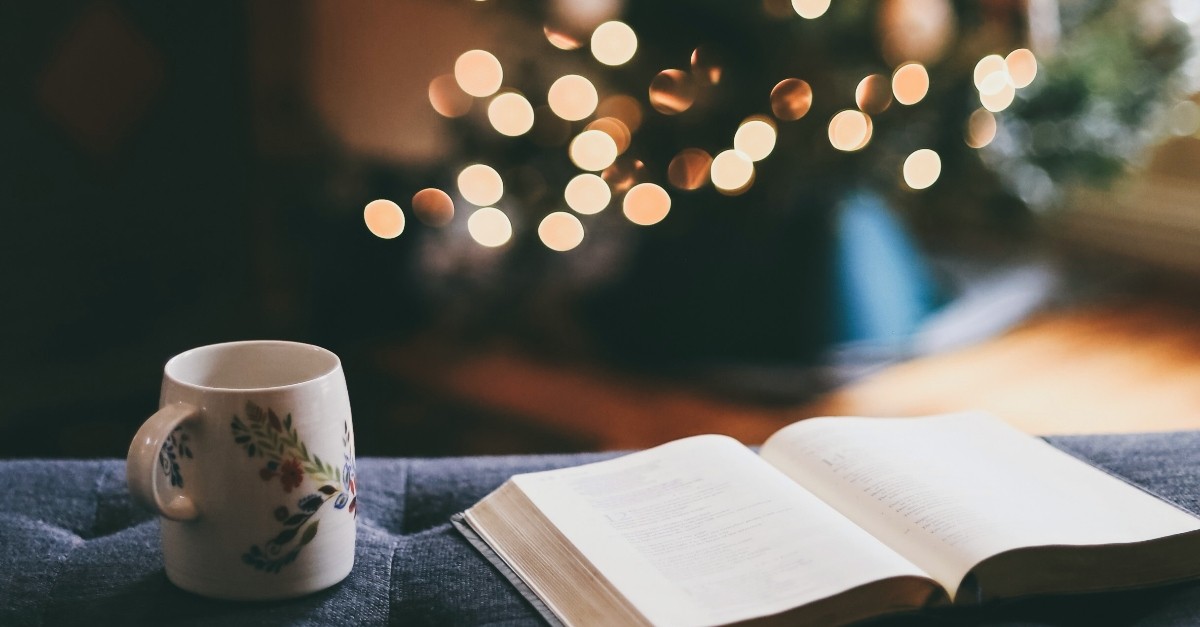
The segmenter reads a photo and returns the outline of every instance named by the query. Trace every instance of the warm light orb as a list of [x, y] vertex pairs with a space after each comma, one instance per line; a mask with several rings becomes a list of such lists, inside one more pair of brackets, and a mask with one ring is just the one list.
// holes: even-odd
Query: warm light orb
[[727, 193], [734, 193], [746, 187], [753, 180], [754, 174], [753, 161], [745, 154], [737, 150], [730, 149], [719, 153], [713, 160], [710, 166], [710, 176], [714, 186], [720, 191]]
[[770, 100], [773, 114], [782, 121], [793, 121], [802, 118], [811, 108], [813, 92], [809, 84], [801, 79], [789, 78], [781, 81], [773, 88], [770, 94]]
[[767, 157], [772, 151], [775, 146], [777, 138], [776, 128], [770, 121], [760, 116], [754, 116], [744, 121], [737, 130], [734, 137], [734, 149], [743, 153], [753, 161], [759, 161]]
[[420, 221], [431, 226], [443, 226], [447, 224], [453, 219], [454, 213], [453, 201], [447, 193], [439, 189], [433, 188], [426, 188], [416, 193], [412, 200], [412, 206], [413, 212]]
[[446, 73], [435, 78], [430, 83], [428, 89], [429, 100], [434, 110], [439, 114], [448, 118], [460, 117], [469, 112], [472, 104], [472, 98], [460, 88], [454, 76]]
[[560, 211], [551, 213], [542, 220], [538, 228], [538, 235], [543, 244], [554, 251], [563, 252], [573, 249], [581, 243], [584, 237], [584, 227], [578, 218], [570, 213]]
[[985, 82], [996, 73], [1000, 73], [1006, 77], [1008, 73], [1004, 58], [996, 54], [984, 56], [976, 65], [973, 72], [973, 82], [977, 89], [983, 92], [985, 88]]
[[486, 97], [492, 95], [500, 88], [503, 78], [503, 71], [501, 65], [495, 56], [486, 51], [477, 49], [468, 51], [459, 56], [455, 63], [454, 73], [455, 79], [461, 89], [468, 94], [478, 97]]
[[926, 189], [935, 183], [941, 174], [941, 161], [939, 156], [935, 151], [928, 149], [920, 149], [910, 154], [906, 159], [903, 166], [903, 177], [906, 184], [914, 190]]
[[600, 176], [589, 173], [585, 173], [576, 176], [569, 181], [564, 190], [564, 198], [568, 206], [579, 214], [590, 215], [598, 213], [606, 208], [611, 201], [612, 193], [607, 184]]
[[568, 51], [577, 49], [582, 46], [582, 41], [564, 31], [553, 28], [548, 25], [544, 25], [543, 30], [545, 36], [550, 44], [559, 49]]
[[628, 190], [640, 181], [645, 173], [645, 166], [642, 161], [626, 157], [622, 157], [601, 172], [601, 178], [609, 186], [613, 193], [622, 193]]
[[998, 129], [998, 125], [995, 116], [989, 111], [985, 109], [978, 109], [971, 114], [968, 121], [965, 140], [968, 146], [978, 149], [989, 145], [995, 137]]
[[697, 92], [696, 80], [690, 74], [678, 69], [668, 69], [660, 72], [652, 79], [649, 89], [649, 100], [653, 108], [661, 113], [668, 115], [678, 114], [690, 108], [694, 102]]
[[458, 176], [457, 182], [460, 193], [467, 201], [478, 206], [485, 206], [494, 204], [503, 196], [504, 188], [503, 181], [497, 171], [491, 167], [483, 164], [473, 164], [463, 169]]
[[827, 11], [831, 4], [831, 0], [792, 0], [791, 4], [795, 12], [800, 16], [807, 19], [814, 19], [820, 17]]
[[[980, 102], [986, 109], [992, 112], [1000, 112], [1006, 109], [1014, 101], [1015, 95], [1015, 87], [1006, 79], [998, 91], [991, 93], [980, 93]], [[1007, 79], [1007, 73], [1004, 78]]]
[[489, 121], [495, 130], [503, 135], [513, 137], [523, 135], [532, 128], [534, 121], [534, 112], [532, 106], [526, 98], [520, 94], [513, 92], [506, 92], [495, 97], [489, 104], [487, 113]]
[[614, 141], [617, 147], [618, 154], [623, 154], [629, 147], [632, 139], [632, 135], [627, 126], [619, 119], [612, 117], [603, 117], [593, 121], [586, 126], [584, 130], [599, 130], [609, 135]]
[[615, 94], [602, 100], [597, 107], [596, 115], [600, 117], [611, 117], [620, 120], [628, 129], [632, 133], [637, 131], [640, 126], [643, 114], [641, 106], [635, 98], [625, 94]]
[[623, 203], [623, 213], [634, 224], [645, 226], [656, 224], [665, 218], [670, 209], [671, 201], [669, 194], [661, 187], [653, 183], [641, 183], [633, 187], [626, 193]]
[[512, 235], [512, 225], [506, 214], [493, 207], [486, 207], [476, 210], [468, 219], [468, 232], [475, 241], [483, 246], [492, 248], [502, 246], [510, 240]]
[[890, 107], [892, 100], [892, 92], [888, 78], [880, 74], [871, 74], [861, 80], [856, 89], [855, 99], [859, 109], [868, 114], [878, 114]]
[[635, 32], [625, 23], [618, 21], [609, 21], [598, 26], [593, 32], [591, 39], [591, 52], [596, 59], [605, 65], [616, 66], [626, 63], [634, 56], [638, 44]]
[[548, 104], [554, 113], [565, 120], [572, 121], [582, 120], [594, 112], [598, 103], [598, 95], [596, 89], [590, 80], [578, 75], [565, 75], [554, 81], [548, 92]]
[[405, 225], [405, 217], [400, 207], [392, 201], [384, 199], [377, 199], [367, 204], [364, 209], [364, 220], [369, 231], [377, 237], [385, 239], [392, 239], [398, 236], [403, 232]]
[[919, 63], [909, 63], [901, 66], [894, 72], [892, 79], [892, 88], [896, 101], [903, 105], [912, 105], [918, 103], [927, 95], [929, 87], [929, 76], [925, 67]]
[[693, 75], [702, 83], [706, 85], [716, 85], [720, 83], [722, 72], [722, 68], [714, 54], [708, 46], [695, 48], [690, 56], [690, 62]]
[[582, 170], [589, 171], [600, 171], [611, 165], [618, 155], [618, 150], [615, 141], [605, 132], [593, 129], [584, 131], [574, 138], [569, 147], [569, 156], [573, 163]]
[[711, 156], [703, 150], [696, 148], [685, 148], [674, 157], [669, 164], [667, 172], [668, 180], [675, 187], [684, 190], [694, 190], [702, 187], [708, 179], [710, 166], [713, 160]]
[[1022, 89], [1032, 83], [1037, 73], [1037, 63], [1036, 58], [1030, 50], [1022, 48], [1012, 51], [1005, 59], [1005, 64], [1014, 86]]
[[859, 150], [868, 144], [873, 133], [871, 118], [860, 111], [852, 110], [842, 110], [831, 119], [828, 130], [828, 134], [831, 145], [838, 150], [850, 152]]

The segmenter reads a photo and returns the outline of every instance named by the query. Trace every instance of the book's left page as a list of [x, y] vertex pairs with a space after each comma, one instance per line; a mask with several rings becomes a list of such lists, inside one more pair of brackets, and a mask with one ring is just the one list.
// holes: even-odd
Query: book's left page
[[[940, 592], [926, 574], [734, 440], [721, 436], [696, 436], [606, 462], [514, 477], [513, 484], [599, 574], [649, 622], [656, 625], [717, 625], [773, 615], [853, 591], [857, 607], [845, 610], [829, 609], [828, 621], [839, 622], [922, 604]], [[881, 584], [876, 598], [863, 587]], [[897, 582], [888, 595], [887, 582]]]

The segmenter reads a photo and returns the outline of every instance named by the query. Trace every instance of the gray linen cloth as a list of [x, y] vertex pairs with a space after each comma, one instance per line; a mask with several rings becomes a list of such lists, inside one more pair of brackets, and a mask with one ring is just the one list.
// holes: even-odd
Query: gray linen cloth
[[[359, 463], [359, 523], [355, 568], [346, 581], [326, 591], [286, 602], [223, 602], [198, 597], [175, 588], [164, 575], [157, 519], [130, 500], [124, 483], [124, 461], [0, 461], [0, 625], [118, 625], [163, 624], [208, 625], [538, 625], [537, 614], [515, 591], [448, 523], [449, 516], [473, 504], [513, 474], [588, 463], [614, 454], [422, 459], [362, 459]], [[1139, 591], [1030, 600], [983, 608], [949, 609], [873, 621], [876, 627], [914, 625], [1200, 625], [1200, 582]], [[1052, 444], [1145, 488], [1193, 512], [1200, 513], [1200, 432], [1119, 436], [1079, 436], [1047, 438]]]

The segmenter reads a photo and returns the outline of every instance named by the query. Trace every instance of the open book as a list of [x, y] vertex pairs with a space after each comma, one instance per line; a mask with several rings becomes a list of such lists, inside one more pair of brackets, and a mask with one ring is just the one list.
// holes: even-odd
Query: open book
[[567, 625], [714, 625], [761, 619], [754, 624], [837, 624], [938, 604], [969, 604], [1028, 595], [1094, 591], [1153, 585], [1200, 575], [1200, 519], [984, 414], [962, 414], [919, 418], [818, 418], [795, 423], [775, 433], [757, 454], [729, 437], [710, 435], [687, 438], [611, 460], [565, 469], [517, 475], [456, 519], [459, 528], [537, 598], [539, 607]]

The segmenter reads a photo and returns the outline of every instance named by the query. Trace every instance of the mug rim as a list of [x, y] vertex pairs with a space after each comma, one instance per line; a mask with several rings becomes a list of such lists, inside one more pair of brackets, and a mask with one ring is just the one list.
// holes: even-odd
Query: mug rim
[[[240, 393], [259, 393], [286, 390], [314, 383], [330, 377], [341, 370], [341, 361], [337, 354], [323, 347], [308, 343], [285, 340], [240, 340], [209, 344], [190, 348], [170, 358], [163, 367], [164, 376], [173, 383], [190, 389], [205, 392]], [[183, 379], [171, 372], [173, 366], [200, 351], [231, 348], [237, 346], [269, 346], [267, 345], [284, 346], [295, 348], [311, 349], [333, 359], [332, 365], [321, 373], [303, 380], [281, 385], [238, 388], [200, 385]]]

